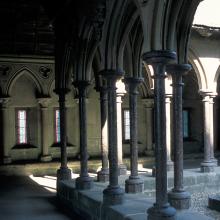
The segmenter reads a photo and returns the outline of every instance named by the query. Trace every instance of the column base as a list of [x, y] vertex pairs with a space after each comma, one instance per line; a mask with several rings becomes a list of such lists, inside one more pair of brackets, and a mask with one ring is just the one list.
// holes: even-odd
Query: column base
[[127, 173], [127, 169], [126, 165], [122, 164], [118, 165], [118, 175], [126, 175]]
[[72, 178], [72, 174], [71, 176], [72, 172], [71, 169], [67, 168], [61, 168], [57, 170], [57, 181], [66, 180], [71, 180]]
[[103, 204], [104, 206], [108, 206], [122, 204], [124, 200], [124, 190], [118, 186], [114, 187], [108, 186], [103, 192]]
[[208, 161], [208, 162], [205, 161], [201, 163], [201, 172], [206, 173], [214, 172], [215, 170], [215, 166], [213, 162], [212, 161]]
[[40, 161], [43, 162], [48, 162], [52, 161], [52, 156], [50, 155], [43, 155], [40, 157]]
[[97, 174], [97, 181], [100, 182], [105, 182], [109, 181], [109, 169], [103, 169], [102, 167], [101, 172], [100, 170]]
[[4, 156], [3, 161], [2, 160], [3, 164], [11, 164], [12, 162], [12, 158], [9, 156]]
[[174, 169], [174, 165], [173, 161], [169, 160], [167, 162], [167, 171], [173, 171]]
[[188, 209], [190, 208], [191, 202], [191, 197], [189, 192], [183, 191], [174, 191], [174, 190], [168, 193], [168, 200], [171, 205], [175, 208], [179, 210]]
[[211, 160], [215, 167], [216, 166], [217, 168], [218, 164], [218, 160], [216, 158], [212, 158]]
[[137, 176], [135, 177], [129, 176], [129, 180], [128, 178], [125, 182], [125, 192], [128, 193], [138, 193], [143, 192], [144, 188], [144, 183], [142, 179], [141, 178]]
[[93, 188], [94, 182], [93, 184], [93, 179], [89, 176], [81, 176], [77, 178], [75, 182], [76, 186], [76, 189], [79, 190], [88, 190], [92, 188]]
[[176, 212], [175, 208], [172, 207], [168, 204], [167, 204], [163, 207], [158, 207], [156, 206], [158, 205], [154, 204], [155, 205], [147, 210], [148, 216], [148, 220], [176, 220]]

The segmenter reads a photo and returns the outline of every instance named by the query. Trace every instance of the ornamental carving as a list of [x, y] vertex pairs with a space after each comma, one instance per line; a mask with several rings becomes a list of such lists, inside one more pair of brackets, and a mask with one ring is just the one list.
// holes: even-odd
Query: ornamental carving
[[0, 74], [3, 76], [7, 76], [9, 73], [11, 69], [10, 66], [4, 65], [0, 65]]
[[39, 73], [40, 73], [42, 77], [46, 79], [49, 78], [50, 75], [52, 71], [50, 67], [45, 66], [41, 66], [39, 69]]

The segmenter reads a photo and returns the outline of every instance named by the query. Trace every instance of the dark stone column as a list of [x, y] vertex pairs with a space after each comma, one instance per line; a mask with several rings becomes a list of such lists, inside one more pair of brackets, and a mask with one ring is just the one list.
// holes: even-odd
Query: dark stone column
[[80, 175], [81, 176], [76, 179], [76, 188], [80, 190], [91, 189], [93, 186], [93, 179], [89, 176], [88, 171], [88, 160], [87, 141], [87, 124], [86, 105], [86, 91], [87, 87], [91, 84], [87, 81], [81, 80], [82, 81], [77, 81], [73, 84], [77, 87], [78, 87], [79, 95], [79, 114], [80, 134], [80, 165], [81, 163], [80, 171]]
[[130, 165], [131, 173], [129, 177], [130, 178], [125, 181], [125, 189], [126, 193], [136, 193], [141, 192], [143, 191], [144, 183], [142, 179], [138, 176], [138, 136], [137, 115], [137, 99], [138, 91], [137, 89], [138, 85], [144, 80], [141, 78], [127, 78], [123, 81], [128, 85], [129, 95], [129, 99], [130, 119]]
[[183, 183], [183, 136], [182, 103], [182, 89], [183, 85], [182, 80], [182, 75], [191, 70], [191, 66], [187, 64], [173, 64], [167, 66], [167, 72], [172, 75], [173, 97], [173, 140], [174, 148], [173, 146], [174, 152], [174, 187], [168, 195], [170, 204], [177, 209], [188, 209], [190, 206], [190, 194], [184, 190]]
[[100, 104], [101, 122], [101, 145], [102, 163], [102, 167], [100, 171], [99, 171], [97, 175], [98, 181], [103, 182], [105, 182], [109, 180], [109, 176], [108, 159], [108, 132], [107, 125], [108, 127], [107, 111], [108, 97], [107, 92], [107, 88], [103, 87], [102, 87], [98, 90], [100, 90]]
[[116, 96], [116, 81], [122, 77], [124, 73], [116, 70], [105, 70], [101, 72], [104, 78], [105, 77], [107, 81], [108, 95], [108, 128], [109, 156], [109, 184], [107, 188], [103, 191], [103, 201], [104, 205], [112, 205], [121, 204], [123, 201], [124, 194], [124, 190], [119, 186], [118, 181], [118, 164], [117, 143], [117, 117]]
[[209, 104], [210, 100], [209, 94], [210, 96], [210, 92], [202, 91], [201, 92], [202, 97], [203, 95], [204, 115], [204, 159], [202, 163], [201, 164], [201, 171], [204, 172], [214, 172], [214, 169], [215, 165], [211, 158], [211, 148], [210, 131], [210, 108]]
[[65, 89], [59, 89], [54, 91], [59, 95], [59, 101], [60, 119], [60, 132], [61, 144], [60, 142], [61, 148], [61, 166], [59, 170], [58, 168], [57, 175], [57, 181], [62, 180], [67, 180], [71, 179], [71, 170], [68, 168], [67, 163], [67, 151], [66, 146], [67, 148], [67, 144], [66, 135], [67, 137], [66, 130], [66, 108], [65, 97], [69, 90]]
[[155, 110], [155, 151], [156, 173], [156, 201], [153, 207], [149, 208], [147, 212], [148, 212], [148, 220], [174, 220], [176, 215], [176, 210], [168, 204], [167, 187], [167, 162], [166, 139], [166, 122], [165, 99], [165, 65], [175, 61], [176, 59], [176, 53], [169, 51], [151, 51], [143, 55], [143, 60], [148, 64], [152, 65], [154, 72], [154, 88]]
[[215, 148], [214, 145], [214, 115], [212, 114], [214, 114], [213, 110], [214, 112], [213, 106], [214, 108], [214, 103], [213, 99], [217, 96], [216, 95], [215, 93], [211, 93], [210, 96], [210, 103], [209, 101], [210, 107], [210, 151], [211, 159], [216, 167], [217, 165], [218, 167], [218, 160], [215, 158], [214, 153]]

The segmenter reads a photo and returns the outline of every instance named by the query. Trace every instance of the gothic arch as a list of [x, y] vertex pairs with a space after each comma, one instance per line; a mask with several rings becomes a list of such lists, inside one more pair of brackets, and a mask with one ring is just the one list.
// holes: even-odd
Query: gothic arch
[[214, 80], [215, 91], [217, 92], [217, 85], [220, 75], [220, 65], [217, 70], [215, 75]]
[[194, 51], [190, 48], [189, 50], [188, 59], [192, 66], [195, 71], [196, 75], [198, 80], [199, 90], [203, 90], [208, 89], [208, 84], [204, 69], [199, 59], [199, 58]]
[[38, 94], [42, 94], [42, 92], [43, 90], [39, 81], [35, 75], [31, 70], [26, 67], [24, 67], [14, 73], [9, 80], [6, 87], [5, 94], [9, 96], [10, 96], [11, 92], [11, 90], [16, 82], [21, 76], [26, 75], [33, 81], [36, 87], [37, 91]]

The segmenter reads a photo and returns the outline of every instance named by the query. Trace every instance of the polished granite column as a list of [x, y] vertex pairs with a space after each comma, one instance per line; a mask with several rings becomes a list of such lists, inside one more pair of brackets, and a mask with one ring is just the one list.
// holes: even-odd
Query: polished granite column
[[132, 78], [127, 78], [123, 81], [128, 85], [129, 99], [130, 120], [130, 167], [131, 173], [129, 177], [125, 182], [125, 192], [128, 193], [137, 193], [142, 192], [144, 187], [144, 183], [142, 179], [139, 177], [138, 172], [138, 134], [137, 113], [137, 104], [138, 86], [143, 80], [144, 79], [140, 78], [130, 77]]
[[176, 216], [176, 210], [168, 203], [167, 186], [167, 161], [166, 138], [166, 119], [165, 96], [165, 66], [176, 61], [176, 53], [171, 51], [162, 50], [160, 51], [154, 51], [148, 52], [143, 55], [143, 59], [148, 65], [152, 65], [154, 72], [154, 88], [155, 110], [155, 145], [156, 179], [155, 177], [156, 185], [156, 201], [153, 206], [147, 210], [148, 214], [148, 220], [174, 220]]
[[173, 124], [172, 122], [173, 130], [173, 134], [174, 166], [174, 187], [171, 192], [169, 192], [168, 196], [170, 204], [177, 209], [189, 209], [191, 197], [189, 193], [184, 190], [183, 183], [183, 129], [182, 106], [182, 89], [183, 85], [182, 80], [182, 76], [191, 70], [191, 66], [187, 64], [172, 64], [168, 65], [166, 69], [168, 74], [171, 74], [172, 78], [173, 96]]
[[201, 171], [204, 172], [214, 172], [215, 164], [213, 161], [211, 157], [211, 141], [210, 130], [211, 132], [210, 125], [210, 95], [209, 97], [210, 93], [209, 91], [202, 91], [199, 93], [203, 96], [203, 100], [204, 112], [204, 150], [204, 159], [202, 163], [201, 164]]
[[66, 94], [70, 91], [67, 89], [57, 89], [54, 91], [58, 94], [59, 98], [59, 102], [60, 118], [60, 138], [61, 156], [61, 164], [60, 169], [57, 170], [57, 180], [70, 180], [71, 178], [71, 169], [68, 168], [67, 163], [67, 139], [66, 122], [67, 124], [66, 117], [66, 99], [65, 101]]
[[109, 180], [109, 176], [108, 157], [108, 124], [107, 111], [108, 99], [107, 88], [104, 86], [103, 86], [99, 88], [100, 96], [100, 105], [101, 123], [101, 150], [102, 162], [102, 166], [101, 170], [97, 173], [97, 178], [99, 182], [105, 182]]
[[108, 129], [109, 159], [109, 184], [107, 188], [103, 191], [103, 201], [104, 205], [111, 205], [122, 204], [123, 202], [124, 194], [124, 190], [119, 186], [118, 179], [118, 160], [117, 139], [117, 116], [116, 95], [116, 81], [122, 77], [123, 76], [123, 72], [115, 70], [105, 70], [101, 72], [103, 76], [107, 80], [108, 98]]
[[76, 180], [76, 189], [83, 190], [87, 189], [91, 189], [93, 186], [93, 179], [89, 176], [88, 171], [88, 156], [87, 137], [87, 123], [86, 104], [86, 92], [87, 88], [90, 84], [88, 81], [84, 80], [79, 80], [74, 83], [74, 85], [78, 88], [79, 94], [79, 117], [80, 137], [80, 175]]

